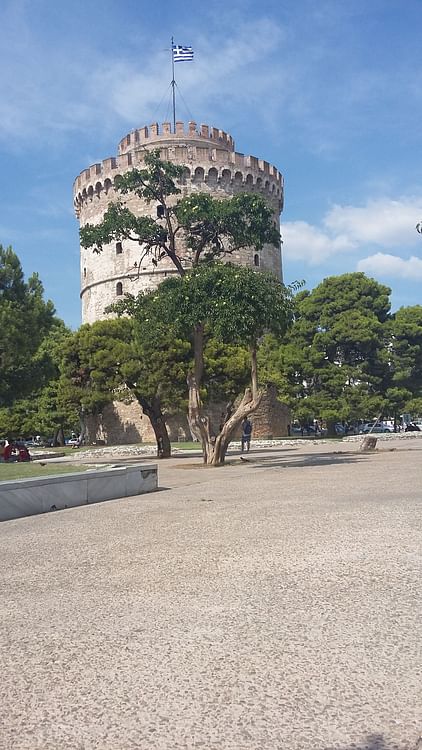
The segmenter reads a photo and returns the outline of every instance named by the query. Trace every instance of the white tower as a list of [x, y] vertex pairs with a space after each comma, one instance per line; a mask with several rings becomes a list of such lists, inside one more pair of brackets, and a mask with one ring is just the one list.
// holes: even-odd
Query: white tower
[[[189, 122], [185, 133], [184, 122], [176, 122], [176, 132], [172, 134], [170, 123], [164, 123], [160, 129], [157, 123], [131, 132], [119, 143], [117, 156], [109, 158], [84, 170], [76, 179], [74, 185], [74, 204], [76, 214], [82, 227], [87, 223], [96, 224], [101, 221], [109, 203], [118, 199], [119, 193], [113, 189], [116, 178], [135, 167], [142, 166], [146, 150], [159, 148], [163, 159], [186, 166], [183, 177], [179, 182], [182, 196], [195, 192], [208, 192], [219, 198], [232, 196], [240, 192], [262, 193], [272, 209], [275, 226], [279, 228], [284, 195], [283, 178], [280, 172], [266, 161], [236, 152], [233, 138], [223, 131], [203, 124], [198, 130], [195, 122]], [[138, 243], [126, 240], [105, 246], [100, 257], [88, 249], [81, 248], [81, 283], [82, 319], [85, 324], [106, 317], [103, 309], [127, 292], [137, 295], [139, 291], [155, 288], [163, 278], [175, 272], [173, 265], [165, 259], [156, 268], [147, 257], [139, 268], [140, 248]], [[266, 245], [259, 253], [252, 249], [230, 255], [230, 261], [271, 272], [282, 278], [281, 246]], [[156, 207], [152, 202], [148, 204], [136, 196], [125, 195], [125, 203], [135, 214], [157, 216]]]

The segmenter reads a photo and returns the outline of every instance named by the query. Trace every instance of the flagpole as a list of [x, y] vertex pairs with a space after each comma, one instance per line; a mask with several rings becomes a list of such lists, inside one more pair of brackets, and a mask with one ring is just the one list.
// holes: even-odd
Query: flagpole
[[171, 41], [171, 46], [172, 68], [172, 79], [171, 83], [172, 89], [173, 114], [173, 133], [177, 132], [176, 131], [176, 112], [175, 89], [175, 79], [174, 56], [174, 40], [172, 36]]

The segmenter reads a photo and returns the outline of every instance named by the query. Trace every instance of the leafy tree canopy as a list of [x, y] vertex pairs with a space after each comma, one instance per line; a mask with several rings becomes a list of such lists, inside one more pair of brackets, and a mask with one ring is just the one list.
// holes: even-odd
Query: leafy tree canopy
[[422, 397], [422, 305], [402, 307], [392, 317], [391, 329], [392, 343], [391, 350], [392, 356], [393, 380], [395, 384], [408, 390], [415, 397]]
[[300, 292], [297, 296], [299, 315], [304, 317], [309, 323], [313, 323], [322, 330], [329, 330], [334, 321], [338, 319], [339, 315], [352, 311], [359, 312], [365, 315], [372, 314], [382, 323], [387, 320], [390, 310], [390, 303], [389, 296], [392, 290], [368, 277], [363, 272], [356, 272], [326, 278], [311, 292], [307, 291]]
[[389, 299], [389, 289], [359, 272], [326, 279], [311, 292], [300, 292], [296, 298], [296, 319], [277, 355], [269, 355], [267, 369], [270, 373], [279, 367], [285, 374], [280, 385], [286, 398], [297, 415], [304, 419], [317, 416], [330, 422], [341, 419], [364, 418], [383, 409], [390, 380], [388, 341], [390, 304]]
[[0, 345], [0, 406], [11, 406], [15, 401], [25, 397], [43, 385], [48, 375], [49, 368], [45, 369], [46, 361], [38, 352], [39, 348], [54, 327], [62, 325], [55, 315], [53, 302], [44, 300], [43, 286], [37, 274], [34, 274], [25, 282], [21, 265], [17, 256], [10, 247], [5, 250], [0, 244], [0, 326], [2, 333]]
[[144, 322], [147, 326], [150, 322], [149, 311], [154, 312], [154, 320], [158, 317], [163, 325], [170, 325], [191, 340], [195, 326], [202, 325], [217, 339], [223, 342], [247, 346], [255, 346], [259, 338], [269, 331], [279, 335], [284, 333], [292, 318], [292, 296], [290, 291], [271, 274], [255, 272], [248, 268], [220, 263], [222, 264], [204, 264], [188, 273], [184, 278], [167, 278], [148, 299], [148, 307], [144, 308]]

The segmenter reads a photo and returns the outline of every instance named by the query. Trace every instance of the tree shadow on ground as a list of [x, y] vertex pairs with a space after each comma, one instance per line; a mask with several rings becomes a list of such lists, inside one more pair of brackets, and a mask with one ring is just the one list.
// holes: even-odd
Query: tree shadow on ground
[[323, 750], [421, 750], [422, 746], [422, 741], [421, 737], [416, 737], [414, 741], [409, 743], [409, 742], [397, 744], [396, 742], [389, 742], [382, 734], [370, 734], [360, 744], [354, 743], [340, 748], [337, 746], [326, 746]]
[[[234, 466], [242, 464], [251, 468], [286, 468], [340, 465], [355, 463], [367, 460], [372, 455], [353, 451], [342, 451], [329, 453], [297, 454], [290, 451], [286, 454], [280, 455], [280, 450], [271, 452], [279, 455], [254, 455], [253, 450], [245, 455], [227, 454], [225, 466]], [[127, 465], [152, 462], [157, 462], [156, 456], [135, 455], [120, 455], [86, 459], [86, 463], [110, 465]], [[196, 461], [190, 463], [188, 459], [199, 459], [202, 454], [194, 452], [194, 455], [176, 455], [171, 457], [186, 468], [212, 468]], [[165, 460], [159, 464], [166, 465]], [[82, 456], [80, 463], [84, 463]]]
[[355, 451], [340, 451], [337, 453], [316, 453], [309, 455], [300, 454], [296, 455], [281, 456], [278, 458], [271, 456], [267, 458], [262, 456], [254, 458], [250, 454], [246, 456], [241, 456], [242, 463], [248, 464], [254, 468], [290, 468], [341, 465], [361, 462], [367, 460], [374, 454], [359, 453]]

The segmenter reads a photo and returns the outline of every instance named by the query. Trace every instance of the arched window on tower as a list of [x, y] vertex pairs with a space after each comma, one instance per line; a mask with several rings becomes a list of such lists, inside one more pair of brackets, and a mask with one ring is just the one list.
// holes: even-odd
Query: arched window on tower
[[208, 174], [207, 182], [209, 186], [215, 185], [217, 184], [218, 178], [218, 172], [216, 168], [213, 167], [209, 169]]
[[123, 251], [122, 244], [121, 242], [117, 242], [116, 245], [116, 255], [118, 254], [122, 254]]
[[254, 265], [255, 267], [259, 267], [260, 265], [260, 258], [258, 253], [257, 252], [254, 256]]
[[201, 167], [197, 167], [195, 170], [193, 177], [193, 182], [199, 184], [204, 182], [205, 176], [204, 169]]
[[225, 185], [229, 185], [231, 181], [231, 171], [227, 169], [223, 169], [222, 171], [221, 178], [221, 184]]
[[121, 296], [123, 293], [123, 287], [122, 282], [118, 282], [116, 285], [116, 296]]
[[243, 179], [242, 173], [240, 171], [236, 171], [234, 177], [234, 184], [239, 187], [240, 186], [242, 185]]
[[188, 180], [190, 180], [191, 176], [191, 172], [189, 168], [184, 168], [182, 175], [179, 179], [179, 183], [182, 185], [186, 185]]

